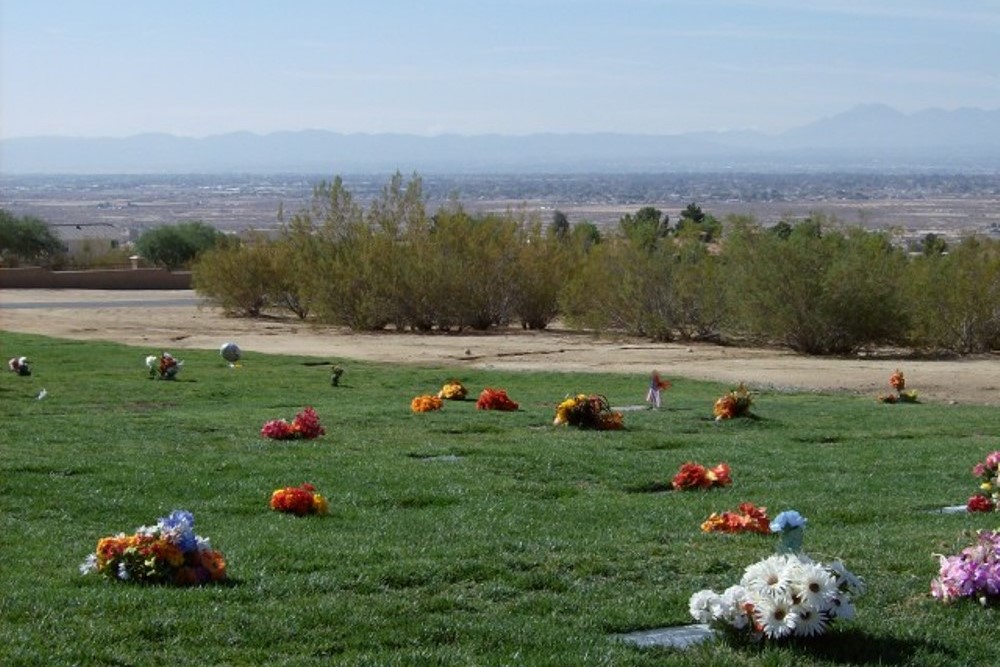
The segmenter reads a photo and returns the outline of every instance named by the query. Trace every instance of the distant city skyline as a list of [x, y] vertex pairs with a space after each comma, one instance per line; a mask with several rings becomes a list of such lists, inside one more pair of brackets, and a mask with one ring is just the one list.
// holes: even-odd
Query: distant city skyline
[[261, 134], [314, 128], [344, 133], [458, 134], [462, 135], [611, 132], [669, 135], [691, 132], [749, 129], [776, 134], [864, 104], [882, 103], [909, 114], [923, 109], [1000, 108], [1000, 3], [987, 0], [813, 0], [624, 0], [453, 0], [345, 2], [244, 0], [176, 0], [165, 4], [127, 0], [0, 0], [0, 139], [37, 136], [121, 137], [158, 132], [195, 137], [246, 131]]

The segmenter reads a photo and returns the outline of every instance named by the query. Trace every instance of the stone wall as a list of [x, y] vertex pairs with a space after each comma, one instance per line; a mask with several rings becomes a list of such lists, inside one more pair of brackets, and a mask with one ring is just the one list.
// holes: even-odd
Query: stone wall
[[27, 268], [0, 269], [0, 288], [31, 288], [54, 289], [63, 288], [86, 289], [119, 289], [123, 290], [176, 289], [191, 289], [191, 272], [171, 272], [161, 269], [120, 269], [100, 270], [54, 271], [42, 268]]

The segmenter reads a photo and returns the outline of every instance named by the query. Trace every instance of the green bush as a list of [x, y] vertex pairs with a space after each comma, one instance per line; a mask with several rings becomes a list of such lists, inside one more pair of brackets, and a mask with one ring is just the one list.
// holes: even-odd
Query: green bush
[[176, 270], [189, 266], [199, 254], [208, 250], [223, 242], [226, 236], [214, 228], [200, 221], [191, 221], [154, 228], [143, 233], [136, 242], [136, 251], [148, 261], [169, 270]]

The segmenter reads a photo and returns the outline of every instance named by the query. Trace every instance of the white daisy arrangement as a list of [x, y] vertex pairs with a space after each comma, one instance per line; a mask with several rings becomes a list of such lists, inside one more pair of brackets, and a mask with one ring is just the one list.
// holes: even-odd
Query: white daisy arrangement
[[[769, 557], [746, 568], [739, 584], [729, 587], [721, 594], [707, 589], [696, 592], [689, 600], [689, 611], [696, 621], [758, 639], [779, 640], [791, 637], [813, 637], [823, 634], [832, 622], [839, 619], [850, 620], [855, 616], [854, 597], [864, 592], [864, 583], [838, 560], [826, 564], [816, 561], [799, 552], [787, 551]], [[799, 533], [806, 521], [796, 513], [788, 520], [772, 525], [772, 532], [786, 532], [789, 525]]]
[[814, 561], [802, 554], [778, 554], [748, 566], [739, 584], [727, 588], [721, 595], [708, 589], [697, 592], [690, 598], [689, 609], [695, 621], [750, 634], [752, 638], [781, 639], [789, 637], [811, 637], [823, 634], [832, 622], [838, 619], [851, 620], [855, 613], [853, 598], [864, 591], [864, 583], [838, 560], [827, 564]]

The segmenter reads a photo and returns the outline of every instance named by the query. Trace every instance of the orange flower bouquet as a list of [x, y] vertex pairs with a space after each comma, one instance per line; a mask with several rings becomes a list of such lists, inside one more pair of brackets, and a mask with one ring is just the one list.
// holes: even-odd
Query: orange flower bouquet
[[519, 407], [518, 403], [511, 400], [504, 389], [485, 388], [481, 393], [476, 404], [476, 408], [480, 410], [489, 410], [516, 411]]
[[749, 532], [763, 534], [770, 534], [770, 521], [766, 514], [766, 507], [757, 507], [750, 503], [741, 503], [736, 512], [725, 511], [720, 514], [713, 512], [707, 520], [701, 524], [701, 531], [706, 532], [717, 532], [734, 533]]
[[416, 413], [429, 412], [439, 410], [443, 407], [442, 399], [436, 396], [430, 395], [421, 395], [412, 399], [411, 404], [411, 410]]
[[714, 405], [713, 411], [716, 421], [727, 420], [737, 417], [748, 416], [752, 400], [752, 395], [742, 382], [736, 389], [729, 392], [717, 400]]
[[437, 397], [441, 399], [450, 400], [465, 400], [467, 394], [467, 390], [459, 380], [451, 379], [443, 385], [442, 389], [438, 392]]
[[298, 487], [287, 487], [275, 490], [270, 499], [270, 506], [272, 510], [303, 516], [309, 514], [326, 514], [328, 510], [328, 502], [323, 496], [316, 492], [315, 487], [310, 484], [306, 483]]
[[610, 405], [605, 397], [600, 395], [594, 395], [578, 394], [565, 400], [557, 406], [556, 414], [553, 424], [558, 425], [568, 424], [584, 428], [589, 428], [597, 430], [618, 430], [624, 428], [622, 413], [611, 410]]
[[696, 463], [689, 462], [682, 465], [672, 481], [672, 486], [675, 490], [706, 489], [727, 486], [732, 483], [730, 467], [725, 463], [721, 463], [711, 469]]
[[877, 398], [878, 402], [890, 404], [901, 403], [915, 403], [919, 402], [916, 390], [905, 390], [906, 383], [904, 375], [899, 369], [896, 369], [889, 378], [889, 384], [896, 393], [879, 395]]

